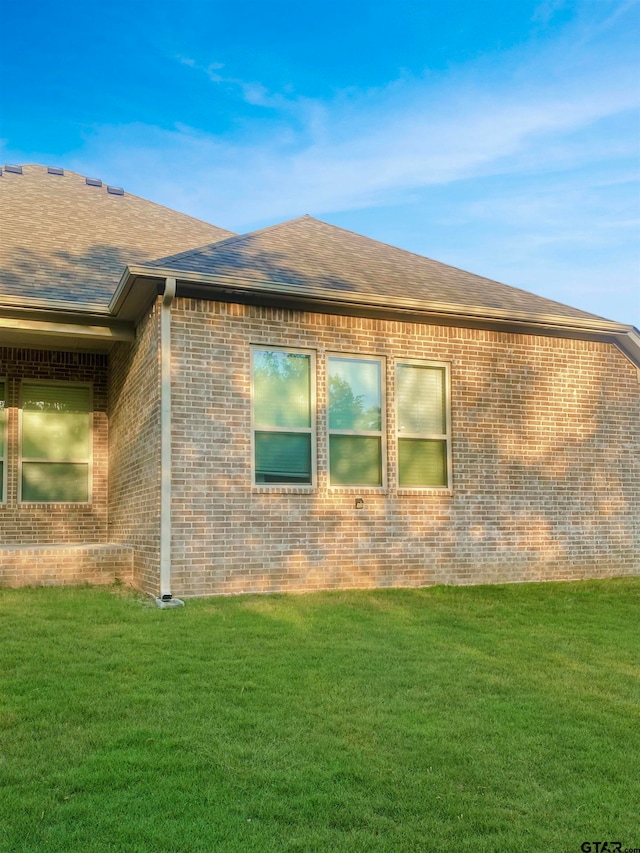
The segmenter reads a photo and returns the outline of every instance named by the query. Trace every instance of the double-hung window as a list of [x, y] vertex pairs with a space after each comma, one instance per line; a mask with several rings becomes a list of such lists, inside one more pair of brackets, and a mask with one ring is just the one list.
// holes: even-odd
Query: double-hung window
[[6, 463], [7, 447], [7, 383], [0, 379], [0, 504], [6, 500], [6, 489], [7, 467]]
[[315, 435], [314, 356], [311, 352], [254, 347], [252, 351], [254, 481], [256, 485], [312, 485], [314, 481]]
[[403, 362], [397, 364], [396, 385], [396, 399], [398, 466], [398, 487], [403, 488], [417, 488], [448, 487], [450, 479], [450, 449], [448, 399], [448, 378], [446, 365], [435, 364]]
[[379, 487], [383, 485], [384, 458], [383, 423], [382, 359], [376, 358], [363, 358], [352, 356], [330, 356], [328, 360], [328, 416], [330, 485], [335, 486], [366, 486]]
[[92, 451], [92, 395], [90, 386], [77, 383], [65, 382], [50, 383], [25, 381], [22, 385], [20, 501], [25, 502], [49, 502], [82, 503], [91, 501]]

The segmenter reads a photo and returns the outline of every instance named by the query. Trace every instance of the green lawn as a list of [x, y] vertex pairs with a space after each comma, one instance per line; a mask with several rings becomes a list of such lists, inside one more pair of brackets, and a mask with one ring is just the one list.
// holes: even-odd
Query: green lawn
[[0, 591], [0, 851], [80, 851], [260, 851], [509, 851], [579, 851], [583, 841], [620, 841], [623, 847], [640, 847], [640, 579], [577, 583], [207, 599], [188, 602], [185, 608], [161, 611], [139, 596], [119, 588], [32, 589]]

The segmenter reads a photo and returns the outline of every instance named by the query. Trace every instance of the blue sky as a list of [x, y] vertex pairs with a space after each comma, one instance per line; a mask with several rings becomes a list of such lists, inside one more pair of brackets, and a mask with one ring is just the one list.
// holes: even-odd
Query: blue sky
[[60, 165], [123, 187], [128, 191], [236, 231], [247, 231], [307, 213], [332, 223], [615, 320], [640, 325], [640, 0], [305, 0], [245, 0], [240, 4], [219, 0], [113, 0], [109, 2], [24, 0], [4, 6], [0, 113], [1, 161]]

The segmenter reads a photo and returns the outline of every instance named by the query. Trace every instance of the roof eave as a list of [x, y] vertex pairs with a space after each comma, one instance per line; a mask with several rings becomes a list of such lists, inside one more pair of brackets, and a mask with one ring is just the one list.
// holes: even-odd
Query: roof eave
[[133, 326], [162, 289], [167, 278], [176, 278], [179, 290], [197, 298], [226, 299], [259, 297], [286, 300], [294, 307], [303, 305], [311, 310], [347, 312], [370, 311], [396, 316], [410, 316], [437, 323], [483, 326], [527, 333], [562, 335], [612, 341], [636, 366], [640, 367], [640, 332], [633, 326], [597, 318], [574, 318], [550, 314], [538, 315], [495, 308], [402, 298], [394, 298], [392, 305], [383, 297], [355, 292], [340, 292], [320, 287], [306, 288], [281, 282], [249, 280], [234, 276], [217, 276], [159, 267], [132, 265], [125, 268], [108, 307], [101, 305], [41, 302], [34, 300], [20, 300], [21, 310], [17, 311], [18, 299], [4, 297], [0, 306], [0, 316], [14, 315], [30, 322], [33, 329], [40, 328], [44, 335], [60, 332], [78, 338], [112, 343], [133, 338]]
[[633, 326], [599, 318], [581, 317], [568, 317], [551, 313], [535, 315], [519, 311], [508, 311], [492, 307], [468, 305], [394, 297], [392, 306], [385, 297], [348, 291], [340, 292], [321, 287], [306, 288], [302, 293], [300, 286], [280, 282], [245, 279], [234, 276], [218, 276], [158, 267], [131, 266], [126, 268], [110, 304], [110, 309], [117, 313], [125, 302], [135, 279], [146, 279], [155, 282], [155, 286], [167, 278], [175, 278], [178, 283], [197, 285], [212, 291], [212, 296], [217, 292], [227, 292], [252, 293], [288, 297], [332, 305], [350, 305], [424, 314], [436, 317], [448, 316], [453, 318], [518, 323], [565, 330], [588, 331], [610, 335], [635, 333], [640, 334]]
[[45, 299], [23, 295], [17, 296], [3, 293], [0, 297], [0, 310], [23, 310], [52, 313], [59, 312], [70, 315], [79, 316], [89, 315], [97, 317], [109, 318], [111, 314], [108, 306], [103, 303], [79, 302], [68, 300], [61, 300]]
[[[156, 274], [148, 267], [131, 265], [125, 267], [115, 290], [108, 305], [108, 309], [112, 316], [136, 323], [148, 306], [162, 289], [162, 283], [167, 277], [175, 279], [175, 273], [171, 272], [164, 274], [160, 271]], [[134, 284], [140, 285], [134, 288]]]
[[634, 364], [640, 369], [640, 331], [631, 325], [627, 331], [614, 335], [615, 342], [618, 347], [629, 359]]

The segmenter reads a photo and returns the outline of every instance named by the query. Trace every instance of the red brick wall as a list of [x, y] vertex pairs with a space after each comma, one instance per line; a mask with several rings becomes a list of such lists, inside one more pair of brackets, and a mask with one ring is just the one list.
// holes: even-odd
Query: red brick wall
[[160, 401], [159, 370], [159, 303], [155, 303], [136, 330], [136, 340], [132, 345], [121, 343], [116, 345], [110, 355], [109, 374], [109, 541], [132, 546], [134, 554], [133, 580], [136, 586], [147, 592], [158, 594], [160, 527]]
[[[607, 576], [640, 573], [640, 387], [637, 370], [610, 344], [355, 318], [178, 299], [173, 312], [173, 593], [179, 595], [359, 587], [498, 582]], [[254, 343], [315, 349], [318, 369], [318, 482], [316, 490], [252, 488], [250, 448], [250, 345]], [[386, 357], [388, 486], [385, 491], [355, 488], [330, 489], [327, 479], [325, 356], [330, 351]], [[448, 361], [451, 367], [453, 478], [451, 491], [400, 492], [396, 483], [394, 364], [396, 358]], [[355, 510], [355, 496], [364, 497], [364, 509]]]
[[[8, 473], [6, 503], [0, 505], [0, 545], [16, 544], [76, 544], [88, 542], [101, 543], [106, 542], [107, 528], [107, 481], [108, 457], [107, 386], [107, 355], [0, 347], [0, 378], [7, 382], [8, 409], [7, 414]], [[18, 504], [19, 412], [20, 380], [67, 380], [89, 382], [93, 385], [93, 450], [94, 454], [92, 503], [88, 504]]]

